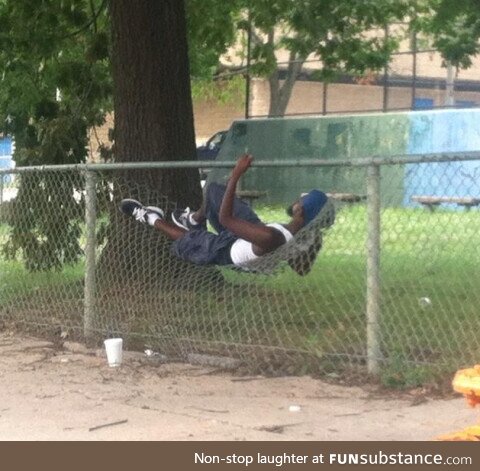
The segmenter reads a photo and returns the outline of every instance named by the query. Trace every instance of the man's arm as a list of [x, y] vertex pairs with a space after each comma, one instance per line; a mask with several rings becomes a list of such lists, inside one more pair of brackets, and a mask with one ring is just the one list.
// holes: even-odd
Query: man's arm
[[240, 178], [250, 167], [253, 157], [249, 155], [242, 155], [238, 160], [231, 177], [228, 182], [219, 213], [219, 219], [221, 224], [230, 231], [239, 237], [252, 243], [254, 252], [258, 255], [262, 255], [277, 248], [284, 243], [284, 236], [278, 231], [264, 225], [254, 224], [244, 220], [235, 217], [233, 213], [234, 199], [237, 185]]

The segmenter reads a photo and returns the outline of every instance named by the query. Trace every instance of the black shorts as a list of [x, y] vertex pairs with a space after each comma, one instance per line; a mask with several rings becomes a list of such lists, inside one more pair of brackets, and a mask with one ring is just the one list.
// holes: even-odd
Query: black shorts
[[199, 265], [207, 265], [211, 264], [220, 265], [228, 265], [233, 263], [230, 254], [231, 247], [238, 237], [228, 231], [224, 231], [217, 235], [204, 229], [196, 229], [188, 231], [184, 236], [173, 243], [172, 248], [174, 255], [183, 260]]
[[[225, 191], [226, 186], [216, 183], [212, 183], [207, 186], [205, 197], [206, 201], [206, 215], [210, 224], [219, 234], [209, 232], [203, 228], [193, 229], [188, 232], [181, 238], [175, 241], [172, 245], [172, 252], [180, 259], [200, 265], [214, 264], [219, 265], [227, 265], [233, 263], [231, 259], [230, 252], [231, 247], [238, 237], [230, 232], [220, 224], [218, 215]], [[262, 224], [262, 222], [248, 204], [236, 197], [235, 196], [234, 203], [233, 215], [238, 218], [257, 224]]]

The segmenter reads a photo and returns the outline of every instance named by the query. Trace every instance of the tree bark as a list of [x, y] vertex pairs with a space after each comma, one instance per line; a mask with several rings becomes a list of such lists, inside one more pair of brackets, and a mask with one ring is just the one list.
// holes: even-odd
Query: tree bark
[[[192, 101], [191, 96], [184, 0], [111, 0], [110, 7], [112, 26], [113, 52], [112, 58], [114, 90], [115, 132], [115, 158], [116, 162], [185, 160], [196, 160], [196, 151]], [[156, 189], [179, 205], [197, 206], [202, 198], [197, 169], [190, 170], [136, 171], [129, 172], [128, 177]]]

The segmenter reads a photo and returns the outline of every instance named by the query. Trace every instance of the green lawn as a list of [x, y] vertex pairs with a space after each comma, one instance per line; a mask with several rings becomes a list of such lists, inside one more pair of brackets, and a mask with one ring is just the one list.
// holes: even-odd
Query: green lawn
[[[323, 371], [333, 372], [354, 368], [364, 371], [366, 348], [365, 293], [366, 248], [366, 209], [362, 204], [340, 210], [335, 224], [326, 234], [323, 248], [311, 273], [302, 278], [288, 268], [273, 276], [228, 272], [225, 276], [228, 282], [220, 293], [194, 288], [155, 296], [156, 309], [154, 315], [147, 314], [151, 300], [139, 302], [133, 290], [126, 299], [114, 295], [104, 297], [100, 309], [104, 318], [114, 315], [127, 319], [128, 329], [143, 332], [147, 323], [149, 334], [165, 337], [178, 338], [224, 346], [226, 350], [249, 346], [256, 352], [301, 351], [318, 360]], [[382, 379], [386, 384], [394, 386], [417, 385], [479, 360], [480, 356], [480, 250], [480, 220], [478, 211], [438, 211], [431, 213], [423, 209], [390, 209], [382, 211], [381, 274], [381, 349], [384, 357]], [[5, 261], [0, 255], [0, 305], [21, 310], [27, 298], [34, 304], [37, 293], [56, 293], [56, 310], [64, 303], [67, 310], [69, 295], [81, 300], [82, 264], [51, 273], [25, 273], [20, 261]], [[256, 210], [264, 221], [287, 221], [284, 209], [263, 207]], [[7, 226], [0, 226], [0, 247], [6, 236]], [[422, 304], [422, 298], [430, 301]]]
[[0, 224], [0, 305], [3, 306], [9, 303], [14, 304], [16, 299], [21, 298], [44, 289], [53, 291], [72, 284], [83, 278], [84, 269], [84, 265], [83, 261], [73, 266], [66, 266], [62, 271], [36, 272], [30, 272], [26, 271], [21, 260], [6, 260], [2, 250], [7, 240], [8, 234], [8, 226]]
[[[479, 316], [480, 286], [480, 221], [478, 211], [465, 212], [439, 211], [430, 213], [422, 209], [385, 209], [382, 214], [381, 264], [382, 308], [381, 328], [382, 338], [382, 349], [389, 359], [384, 370], [384, 380], [390, 384], [415, 384], [428, 378], [437, 368], [446, 370], [477, 361], [480, 356]], [[313, 292], [317, 289], [317, 301], [328, 299], [321, 307], [322, 316], [330, 319], [329, 324], [335, 326], [327, 336], [336, 339], [339, 325], [342, 333], [340, 342], [350, 339], [364, 341], [364, 334], [357, 335], [364, 325], [365, 260], [366, 214], [365, 207], [359, 206], [343, 210], [327, 237], [324, 249], [311, 276], [304, 280], [295, 280], [295, 275], [290, 272], [276, 286], [288, 286], [299, 282]], [[318, 286], [324, 286], [327, 294], [321, 297]], [[431, 304], [422, 305], [421, 298], [429, 298]], [[410, 368], [411, 361], [421, 366]], [[317, 337], [326, 337], [322, 332]]]

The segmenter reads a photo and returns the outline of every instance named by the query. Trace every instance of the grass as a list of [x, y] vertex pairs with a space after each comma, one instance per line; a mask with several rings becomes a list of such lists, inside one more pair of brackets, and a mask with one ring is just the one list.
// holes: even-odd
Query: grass
[[45, 272], [27, 272], [25, 269], [21, 260], [6, 260], [1, 250], [8, 237], [9, 230], [7, 225], [0, 225], [0, 305], [5, 305], [10, 302], [14, 302], [16, 298], [22, 297], [43, 289], [53, 290], [73, 284], [84, 277], [84, 265], [83, 261], [75, 265], [66, 266], [62, 270]]
[[[288, 268], [273, 276], [230, 273], [225, 277], [230, 281], [220, 293], [196, 293], [181, 291], [157, 299], [158, 311], [142, 324], [143, 314], [148, 318], [149, 306], [144, 306], [132, 295], [131, 300], [112, 295], [104, 308], [104, 316], [116, 314], [128, 319], [128, 328], [134, 331], [144, 330], [144, 324], [155, 325], [154, 334], [208, 342], [232, 348], [236, 345], [305, 352], [321, 364], [322, 371], [333, 372], [350, 367], [363, 369], [366, 353], [365, 289], [367, 216], [365, 205], [355, 205], [341, 209], [334, 225], [325, 236], [323, 248], [310, 274], [302, 278]], [[390, 387], [417, 386], [458, 368], [477, 362], [480, 356], [479, 317], [480, 279], [480, 220], [478, 211], [458, 211], [386, 208], [382, 211], [381, 266], [381, 317], [379, 326], [383, 359], [381, 380]], [[54, 273], [25, 273], [20, 261], [6, 261], [0, 257], [0, 306], [10, 305], [20, 309], [26, 298], [34, 298], [36, 293], [46, 291], [59, 293], [56, 309], [61, 309], [62, 301], [67, 309], [69, 296], [81, 297], [80, 281], [83, 277], [83, 265], [79, 264]], [[282, 208], [264, 207], [257, 210], [262, 220], [284, 222], [288, 218]], [[0, 225], [0, 247], [9, 228]], [[70, 293], [68, 286], [76, 286]]]
[[[437, 211], [433, 213], [420, 209], [387, 208], [382, 211], [381, 266], [381, 349], [384, 356], [382, 380], [390, 386], [416, 386], [432, 379], [437, 374], [449, 373], [461, 366], [477, 362], [480, 357], [479, 317], [480, 279], [479, 275], [480, 257], [480, 222], [477, 211]], [[343, 209], [339, 214], [336, 223], [325, 238], [324, 247], [309, 277], [301, 278], [289, 270], [271, 279], [260, 281], [278, 294], [271, 295], [281, 306], [269, 327], [278, 330], [280, 326], [287, 326], [289, 340], [292, 344], [303, 345], [319, 355], [340, 354], [339, 359], [361, 359], [366, 353], [365, 289], [366, 281], [366, 208], [361, 205]], [[259, 213], [263, 218], [271, 220], [286, 220], [282, 210], [270, 208]], [[430, 303], [423, 303], [422, 298], [428, 298]]]

